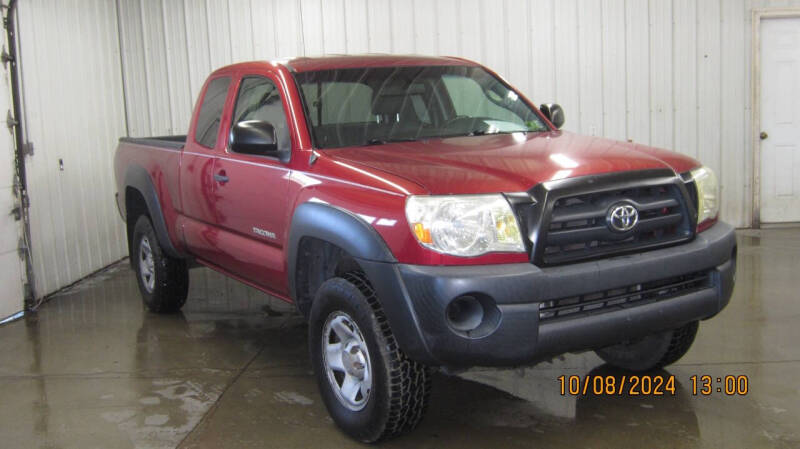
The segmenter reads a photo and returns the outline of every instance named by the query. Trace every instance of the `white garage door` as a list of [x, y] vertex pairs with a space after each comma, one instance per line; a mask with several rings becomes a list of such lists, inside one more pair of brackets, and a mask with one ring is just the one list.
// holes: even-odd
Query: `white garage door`
[[[0, 321], [5, 319], [23, 310], [23, 292], [22, 263], [18, 253], [18, 248], [20, 233], [20, 223], [11, 212], [17, 205], [17, 201], [14, 195], [14, 151], [12, 135], [4, 126], [0, 126], [0, 287]], [[11, 104], [8, 71], [0, 67], [1, 78], [0, 83], [0, 114], [5, 115]], [[1, 42], [5, 42], [5, 33], [3, 29]]]
[[77, 1], [25, 0], [18, 3], [18, 22], [25, 137], [33, 146], [33, 155], [26, 158], [26, 174], [30, 203], [30, 230], [36, 299], [68, 285], [126, 256], [125, 231], [114, 202], [113, 157], [118, 137], [126, 135], [115, 1]]
[[800, 18], [763, 19], [761, 26], [761, 178], [761, 221], [767, 223], [790, 222], [800, 222], [800, 83]]

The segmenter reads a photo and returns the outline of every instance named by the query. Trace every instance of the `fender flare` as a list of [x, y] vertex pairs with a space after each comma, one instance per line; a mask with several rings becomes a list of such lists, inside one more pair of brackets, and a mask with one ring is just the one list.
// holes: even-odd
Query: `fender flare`
[[296, 207], [292, 218], [288, 244], [288, 281], [291, 298], [296, 301], [297, 295], [296, 279], [298, 254], [302, 238], [309, 237], [319, 239], [335, 245], [345, 251], [351, 256], [357, 259], [381, 262], [396, 262], [395, 258], [382, 238], [375, 229], [358, 216], [344, 209], [324, 203], [310, 202], [305, 202]]
[[149, 173], [142, 166], [131, 166], [126, 171], [123, 191], [119, 193], [122, 197], [119, 203], [120, 208], [124, 210], [127, 223], [127, 202], [126, 192], [128, 187], [135, 189], [141, 194], [145, 201], [149, 216], [152, 223], [161, 248], [170, 256], [176, 258], [185, 258], [184, 254], [177, 250], [170, 239], [157, 191]]
[[293, 216], [289, 240], [288, 257], [289, 288], [291, 297], [299, 308], [296, 282], [298, 254], [301, 242], [304, 237], [317, 238], [337, 246], [352, 256], [364, 271], [368, 279], [372, 282], [398, 344], [409, 356], [413, 355], [418, 360], [435, 364], [436, 360], [431, 356], [424, 339], [420, 325], [407, 291], [398, 272], [398, 262], [383, 239], [373, 227], [358, 216], [346, 210], [324, 203], [305, 202], [297, 207]]

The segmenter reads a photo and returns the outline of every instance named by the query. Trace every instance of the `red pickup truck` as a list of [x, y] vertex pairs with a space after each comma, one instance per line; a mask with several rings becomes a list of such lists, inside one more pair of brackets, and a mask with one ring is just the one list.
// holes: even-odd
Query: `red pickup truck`
[[369, 443], [413, 428], [420, 421], [429, 398], [432, 367], [511, 366], [535, 363], [568, 352], [593, 350], [610, 365], [641, 372], [672, 364], [689, 350], [701, 321], [717, 314], [730, 300], [735, 278], [736, 240], [732, 227], [718, 220], [719, 192], [714, 172], [687, 156], [650, 147], [560, 131], [565, 115], [557, 104], [534, 105], [495, 73], [476, 63], [452, 57], [332, 56], [234, 64], [211, 73], [200, 95], [186, 136], [121, 138], [116, 157], [117, 204], [127, 225], [130, 259], [146, 306], [154, 312], [177, 312], [187, 299], [188, 267], [197, 262], [292, 303], [308, 318], [310, 354], [322, 398], [335, 422], [352, 437]]

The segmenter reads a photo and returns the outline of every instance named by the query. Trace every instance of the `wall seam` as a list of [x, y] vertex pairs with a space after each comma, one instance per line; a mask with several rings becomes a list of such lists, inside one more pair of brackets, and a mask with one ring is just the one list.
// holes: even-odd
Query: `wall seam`
[[[169, 134], [175, 134], [175, 124], [173, 120], [174, 113], [172, 101], [172, 93], [171, 84], [172, 76], [170, 72], [169, 64], [167, 56], [167, 49], [165, 44], [163, 55], [164, 67], [167, 78], [167, 84], [166, 84], [168, 91], [166, 95], [169, 113], [169, 119], [170, 123], [169, 130]], [[162, 30], [165, 41], [166, 41], [167, 28], [166, 17], [166, 12], [164, 0], [161, 0], [161, 14]]]
[[124, 115], [124, 119], [126, 136], [130, 137], [128, 108], [127, 93], [124, 58], [124, 52], [119, 4], [120, 0], [114, 1], [115, 7], [115, 13], [117, 21], [117, 26], [116, 35], [118, 43], [119, 53], [119, 61], [122, 87]]
[[148, 135], [153, 135], [153, 130], [154, 128], [152, 120], [152, 103], [149, 83], [150, 79], [150, 71], [148, 66], [149, 56], [148, 54], [144, 28], [145, 26], [144, 9], [140, 1], [137, 1], [139, 15], [142, 50], [142, 63], [144, 70], [144, 84], [145, 96], [147, 104], [147, 111]]

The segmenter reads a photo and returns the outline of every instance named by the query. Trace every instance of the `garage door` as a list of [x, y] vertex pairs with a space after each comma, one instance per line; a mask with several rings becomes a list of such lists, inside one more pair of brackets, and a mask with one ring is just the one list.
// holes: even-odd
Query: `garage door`
[[68, 285], [122, 258], [126, 253], [124, 226], [114, 204], [113, 157], [118, 137], [126, 135], [115, 2], [55, 2], [47, 0], [27, 0], [18, 2], [18, 19], [25, 139], [33, 145], [33, 155], [26, 157], [26, 174], [30, 203], [30, 230], [36, 296], [41, 297]]
[[[3, 290], [0, 294], [0, 322], [13, 315], [23, 310], [23, 296], [22, 263], [17, 249], [19, 244], [20, 230], [20, 223], [12, 212], [17, 206], [17, 202], [14, 192], [14, 151], [12, 134], [3, 126], [0, 130], [0, 285]], [[1, 78], [0, 83], [0, 111], [4, 116], [11, 107], [8, 71], [0, 67]], [[6, 34], [2, 32], [3, 42]]]
[[800, 77], [800, 18], [764, 19], [761, 26], [761, 103], [762, 107], [761, 126], [761, 221], [765, 223], [800, 222], [800, 86], [797, 81]]

